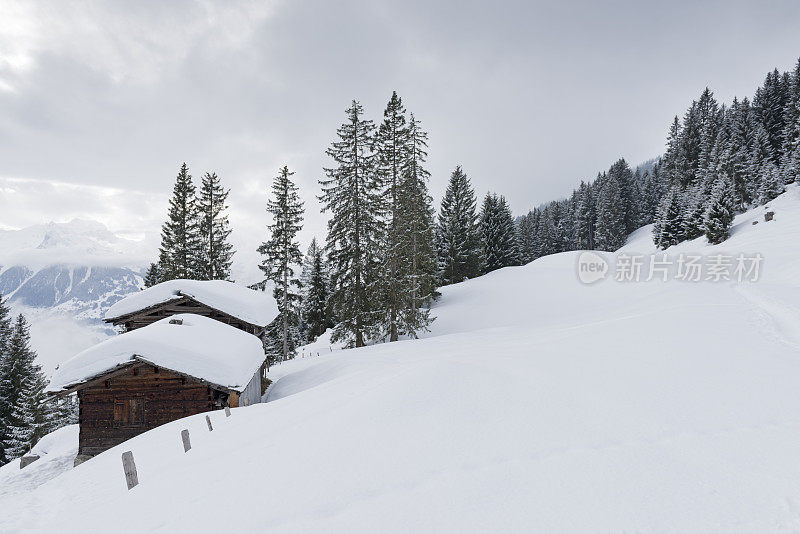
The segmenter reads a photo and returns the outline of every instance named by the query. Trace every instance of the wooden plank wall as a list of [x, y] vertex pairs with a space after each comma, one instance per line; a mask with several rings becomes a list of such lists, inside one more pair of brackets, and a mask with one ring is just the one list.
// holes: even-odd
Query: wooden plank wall
[[[215, 392], [206, 386], [177, 374], [145, 364], [134, 366], [126, 373], [120, 374], [78, 392], [80, 403], [80, 422], [79, 455], [93, 456], [145, 431], [180, 418], [218, 408], [214, 402]], [[127, 401], [133, 399], [144, 399], [144, 424], [114, 424], [114, 411], [115, 401]]]

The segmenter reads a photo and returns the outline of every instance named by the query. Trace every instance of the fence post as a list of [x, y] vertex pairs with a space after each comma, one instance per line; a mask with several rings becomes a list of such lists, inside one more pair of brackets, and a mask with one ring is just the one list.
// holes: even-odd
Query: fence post
[[209, 415], [206, 415], [206, 419], [209, 430], [209, 431], [213, 431], [213, 427]]
[[226, 417], [230, 417], [231, 413], [229, 406], [225, 406], [225, 409], [224, 407]]
[[188, 429], [185, 429], [181, 431], [181, 435], [184, 449], [184, 452], [188, 452], [191, 448], [190, 438]]
[[127, 451], [122, 454], [122, 459], [125, 476], [126, 477], [127, 489], [130, 490], [138, 484], [138, 477], [133, 455], [131, 451]]

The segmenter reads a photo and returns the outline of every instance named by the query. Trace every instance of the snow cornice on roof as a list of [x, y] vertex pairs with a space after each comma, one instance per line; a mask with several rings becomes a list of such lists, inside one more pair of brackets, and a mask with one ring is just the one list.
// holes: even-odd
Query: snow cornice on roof
[[141, 328], [108, 339], [78, 354], [57, 368], [48, 387], [48, 392], [62, 394], [73, 391], [88, 383], [104, 377], [108, 377], [137, 363], [145, 363], [174, 372], [222, 390], [242, 392], [265, 360], [261, 341], [252, 335], [210, 318], [192, 314], [177, 314]]
[[172, 301], [187, 298], [227, 315], [259, 327], [266, 327], [278, 314], [277, 304], [269, 292], [257, 291], [232, 282], [217, 280], [208, 281], [186, 280], [181, 279], [167, 281], [130, 295], [111, 306], [105, 314], [105, 322], [118, 322], [132, 315], [157, 308]]

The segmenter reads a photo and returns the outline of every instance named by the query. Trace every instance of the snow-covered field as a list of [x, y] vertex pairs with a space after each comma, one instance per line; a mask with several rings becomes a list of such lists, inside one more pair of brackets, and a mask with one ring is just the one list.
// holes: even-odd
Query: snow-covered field
[[[0, 532], [540, 532], [800, 532], [800, 366], [800, 189], [794, 187], [770, 205], [776, 220], [763, 222], [764, 207], [738, 217], [730, 240], [714, 248], [700, 240], [668, 250], [671, 258], [684, 254], [762, 254], [760, 278], [757, 282], [618, 282], [610, 278], [589, 286], [577, 281], [578, 253], [559, 254], [443, 289], [432, 331], [422, 339], [345, 351], [329, 350], [322, 340], [306, 356], [273, 368], [269, 403], [234, 410], [231, 418], [213, 412], [214, 432], [208, 432], [202, 414], [165, 425], [116, 447], [31, 491], [21, 483], [5, 494], [1, 488], [26, 473], [0, 474]], [[141, 485], [127, 492], [119, 455], [133, 450]], [[622, 253], [654, 252], [647, 227], [633, 235]], [[193, 449], [183, 454], [179, 430], [191, 432]], [[613, 270], [615, 255], [602, 254]]]

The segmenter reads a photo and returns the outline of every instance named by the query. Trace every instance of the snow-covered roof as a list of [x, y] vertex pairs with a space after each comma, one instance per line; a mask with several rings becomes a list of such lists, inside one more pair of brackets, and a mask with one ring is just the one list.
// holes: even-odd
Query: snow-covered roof
[[110, 321], [185, 296], [248, 323], [260, 326], [267, 326], [278, 314], [277, 303], [269, 292], [256, 291], [235, 283], [221, 280], [203, 281], [178, 279], [164, 282], [128, 296], [111, 306], [106, 313], [105, 320]]
[[[257, 337], [213, 319], [193, 314], [176, 314], [149, 325], [108, 339], [78, 354], [57, 368], [47, 389], [51, 392], [60, 392], [136, 361], [145, 362], [239, 392], [244, 390], [264, 360], [263, 344]], [[180, 320], [183, 324], [172, 324]]]

